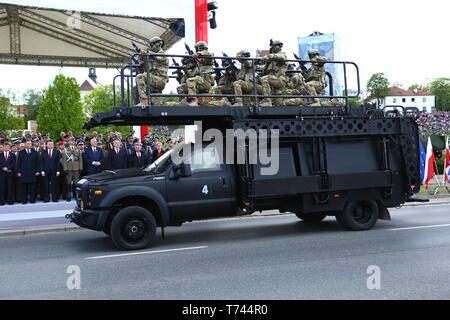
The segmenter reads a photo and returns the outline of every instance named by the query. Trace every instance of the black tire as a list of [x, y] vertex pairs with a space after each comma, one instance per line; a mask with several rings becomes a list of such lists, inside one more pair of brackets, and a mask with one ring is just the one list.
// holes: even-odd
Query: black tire
[[357, 231], [364, 230], [368, 230], [372, 228], [376, 223], [378, 219], [379, 214], [377, 202], [373, 200], [367, 200], [369, 201], [355, 202], [348, 202], [343, 211], [336, 214], [336, 219], [339, 224], [345, 228], [351, 230]]
[[296, 212], [295, 215], [300, 219], [306, 223], [316, 223], [320, 222], [326, 218], [328, 214], [324, 213], [308, 213], [310, 214], [300, 213]]
[[111, 224], [110, 235], [115, 245], [121, 249], [130, 250], [136, 250], [146, 248], [154, 240], [157, 225], [154, 216], [145, 208], [137, 206], [130, 206], [132, 207], [127, 207], [119, 211], [115, 216]]

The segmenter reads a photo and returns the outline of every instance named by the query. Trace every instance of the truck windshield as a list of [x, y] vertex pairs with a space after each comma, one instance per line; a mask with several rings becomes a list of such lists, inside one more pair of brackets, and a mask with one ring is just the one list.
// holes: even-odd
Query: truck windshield
[[171, 162], [171, 158], [170, 154], [174, 151], [172, 149], [163, 154], [163, 155], [154, 162], [143, 169], [146, 172], [155, 174], [163, 172]]

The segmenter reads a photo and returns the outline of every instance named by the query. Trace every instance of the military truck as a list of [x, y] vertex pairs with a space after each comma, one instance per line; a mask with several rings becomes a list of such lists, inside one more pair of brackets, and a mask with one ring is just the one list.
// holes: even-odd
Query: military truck
[[[279, 152], [279, 170], [273, 175], [260, 174], [265, 165], [253, 162], [250, 153], [254, 141], [246, 137], [241, 139], [244, 161], [231, 163], [223, 161], [208, 161], [219, 156], [217, 148], [205, 154], [210, 141], [197, 140], [194, 144], [180, 145], [147, 167], [104, 172], [85, 177], [77, 185], [78, 199], [77, 206], [67, 218], [82, 227], [105, 232], [119, 248], [128, 250], [141, 249], [151, 245], [158, 227], [164, 236], [164, 228], [196, 220], [246, 215], [265, 210], [277, 210], [281, 213], [292, 213], [306, 223], [317, 223], [332, 215], [343, 228], [357, 231], [371, 229], [379, 219], [390, 220], [389, 208], [398, 207], [420, 190], [418, 128], [413, 118], [397, 115], [386, 116], [381, 110], [369, 110], [362, 106], [355, 107], [345, 106], [327, 107], [294, 106], [290, 107], [170, 107], [164, 106], [134, 107], [122, 105], [96, 115], [84, 125], [86, 129], [102, 125], [126, 125], [157, 124], [172, 125], [202, 123], [201, 134], [214, 127], [225, 136], [227, 130], [243, 132], [265, 130], [271, 134], [278, 133], [278, 146], [269, 143], [269, 150]], [[192, 151], [190, 157], [209, 160], [174, 162], [174, 154], [183, 155], [188, 150]]]

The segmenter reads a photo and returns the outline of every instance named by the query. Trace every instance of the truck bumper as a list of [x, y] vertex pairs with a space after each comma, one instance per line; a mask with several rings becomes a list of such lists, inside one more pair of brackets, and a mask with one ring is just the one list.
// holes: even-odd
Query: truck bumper
[[92, 230], [103, 231], [108, 216], [109, 210], [93, 209], [86, 209], [81, 211], [79, 207], [77, 206], [72, 213], [68, 214], [64, 217], [70, 221], [82, 227], [87, 228]]

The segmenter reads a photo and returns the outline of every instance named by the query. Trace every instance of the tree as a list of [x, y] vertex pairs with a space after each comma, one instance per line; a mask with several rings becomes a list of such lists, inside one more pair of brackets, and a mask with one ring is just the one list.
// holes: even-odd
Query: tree
[[60, 132], [65, 131], [72, 130], [76, 132], [81, 130], [82, 126], [86, 120], [83, 114], [81, 101], [80, 100], [80, 90], [79, 86], [74, 78], [68, 77], [60, 74], [55, 77], [53, 84], [46, 89], [43, 94], [42, 104], [39, 109], [37, 119], [39, 131], [45, 133], [49, 133], [51, 138], [55, 138], [58, 137]]
[[450, 78], [438, 78], [434, 80], [429, 84], [429, 90], [432, 94], [436, 96], [436, 110], [449, 111], [450, 109]]
[[407, 90], [414, 91], [412, 90], [423, 91], [429, 91], [429, 87], [426, 85], [412, 84], [414, 85], [410, 85]]
[[378, 108], [381, 104], [382, 99], [387, 95], [390, 89], [389, 88], [389, 82], [384, 73], [377, 73], [372, 75], [367, 83], [367, 90], [371, 98], [375, 98], [377, 102], [377, 106]]
[[[92, 116], [99, 112], [109, 111], [113, 105], [113, 85], [106, 85], [104, 86], [99, 86], [94, 89], [88, 94], [84, 98], [84, 105], [86, 114]], [[123, 136], [128, 136], [132, 126], [123, 126], [119, 127], [98, 127], [91, 129], [103, 134], [109, 131], [114, 131], [121, 132]], [[116, 98], [121, 97], [116, 92]]]
[[25, 123], [22, 117], [16, 117], [15, 114], [16, 108], [11, 102], [10, 96], [11, 96], [9, 91], [5, 94], [0, 88], [0, 128], [3, 130], [17, 130], [25, 128]]
[[22, 96], [24, 103], [26, 107], [25, 121], [34, 120], [36, 120], [38, 116], [38, 111], [42, 103], [42, 93], [43, 92], [32, 89], [28, 89]]

